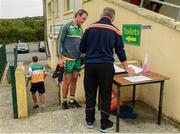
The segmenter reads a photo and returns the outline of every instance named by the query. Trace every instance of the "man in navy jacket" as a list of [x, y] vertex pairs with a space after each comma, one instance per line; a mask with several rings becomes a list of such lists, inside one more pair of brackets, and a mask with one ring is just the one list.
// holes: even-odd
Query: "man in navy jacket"
[[111, 98], [112, 84], [114, 72], [114, 68], [113, 64], [114, 60], [113, 53], [115, 48], [115, 53], [116, 53], [123, 66], [130, 75], [134, 73], [133, 69], [128, 67], [124, 46], [120, 31], [112, 24], [113, 21], [115, 16], [115, 12], [113, 8], [106, 7], [103, 11], [101, 18], [98, 22], [91, 24], [88, 29], [87, 28], [82, 38], [80, 45], [80, 51], [86, 55], [85, 66], [84, 84], [86, 101], [86, 114], [87, 128], [92, 128], [94, 127], [95, 117], [95, 107], [96, 101], [97, 87], [99, 87], [99, 91], [101, 96], [101, 126], [100, 131], [102, 132], [106, 132], [111, 129], [112, 129], [113, 125], [113, 122], [109, 120], [110, 112]]

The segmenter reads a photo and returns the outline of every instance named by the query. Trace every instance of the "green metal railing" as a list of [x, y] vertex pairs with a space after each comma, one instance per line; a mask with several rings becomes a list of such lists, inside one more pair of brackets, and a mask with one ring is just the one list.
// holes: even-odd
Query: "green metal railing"
[[7, 63], [6, 53], [6, 49], [5, 45], [0, 45], [0, 81], [1, 79], [3, 74]]
[[17, 47], [15, 47], [14, 50], [14, 63], [10, 64], [9, 68], [10, 72], [11, 85], [12, 95], [13, 108], [13, 112], [14, 118], [18, 118], [17, 102], [17, 100], [16, 87], [15, 72], [17, 65]]
[[16, 88], [15, 73], [15, 66], [14, 65], [10, 65], [9, 67], [10, 71], [11, 84], [12, 96], [13, 108], [13, 112], [14, 118], [18, 118], [17, 102]]

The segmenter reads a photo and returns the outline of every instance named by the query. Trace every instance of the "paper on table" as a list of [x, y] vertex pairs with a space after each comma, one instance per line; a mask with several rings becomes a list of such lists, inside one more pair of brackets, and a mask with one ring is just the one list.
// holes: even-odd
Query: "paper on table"
[[140, 75], [141, 76], [137, 76], [123, 77], [123, 78], [131, 82], [139, 82], [143, 81], [152, 80], [151, 78]]
[[114, 65], [115, 73], [122, 73], [126, 71], [126, 70], [121, 68], [116, 65]]
[[128, 65], [128, 67], [132, 67], [134, 69], [135, 73], [139, 73], [142, 72], [142, 68], [132, 65]]

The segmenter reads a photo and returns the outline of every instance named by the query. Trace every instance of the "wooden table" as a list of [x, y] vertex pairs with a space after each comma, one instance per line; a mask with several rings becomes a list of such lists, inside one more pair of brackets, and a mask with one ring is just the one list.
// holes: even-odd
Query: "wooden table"
[[136, 85], [150, 84], [153, 83], [160, 83], [160, 89], [159, 104], [158, 115], [157, 124], [159, 125], [161, 124], [162, 108], [163, 98], [164, 84], [165, 80], [168, 80], [169, 78], [165, 76], [161, 75], [160, 74], [148, 71], [148, 72], [145, 73], [143, 72], [138, 75], [141, 75], [151, 78], [152, 80], [137, 82], [131, 82], [127, 80], [126, 80], [122, 77], [126, 77], [129, 75], [126, 73], [120, 74], [116, 74], [114, 77], [113, 83], [117, 86], [117, 107], [116, 124], [116, 132], [119, 132], [119, 122], [120, 108], [119, 103], [120, 105], [120, 91], [121, 87], [129, 86], [133, 86], [133, 95], [132, 102], [134, 106], [135, 102], [135, 97]]

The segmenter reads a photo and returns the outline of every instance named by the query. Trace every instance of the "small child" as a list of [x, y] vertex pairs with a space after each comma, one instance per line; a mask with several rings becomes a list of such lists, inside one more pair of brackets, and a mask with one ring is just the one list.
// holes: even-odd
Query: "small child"
[[32, 94], [32, 98], [34, 102], [34, 104], [33, 108], [38, 108], [39, 106], [37, 102], [36, 92], [38, 91], [41, 105], [41, 106], [43, 109], [45, 105], [44, 104], [45, 102], [44, 95], [43, 95], [45, 92], [44, 80], [46, 76], [45, 68], [43, 64], [37, 63], [38, 62], [38, 58], [37, 56], [33, 56], [32, 58], [33, 64], [32, 62], [29, 66], [29, 71], [31, 82], [31, 88], [30, 90]]

